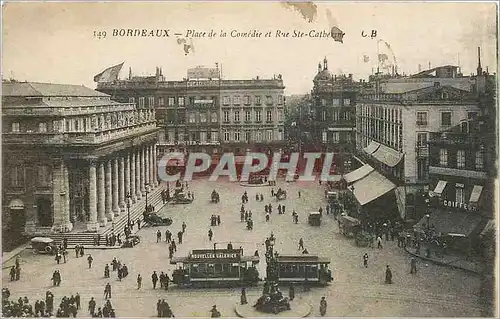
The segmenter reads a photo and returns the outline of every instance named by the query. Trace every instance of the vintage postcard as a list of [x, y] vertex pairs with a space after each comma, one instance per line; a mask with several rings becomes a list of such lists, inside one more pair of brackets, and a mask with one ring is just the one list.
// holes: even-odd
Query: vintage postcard
[[498, 6], [495, 2], [246, 2], [5, 2], [2, 7], [2, 217], [2, 317], [494, 317], [498, 316], [497, 238], [498, 232], [497, 136]]

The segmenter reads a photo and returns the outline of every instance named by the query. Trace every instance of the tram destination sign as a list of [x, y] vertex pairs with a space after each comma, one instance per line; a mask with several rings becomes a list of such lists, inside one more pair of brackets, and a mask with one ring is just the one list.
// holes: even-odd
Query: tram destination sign
[[240, 257], [240, 255], [239, 251], [230, 250], [222, 251], [215, 251], [215, 253], [212, 249], [212, 251], [193, 251], [191, 255], [191, 258], [196, 259], [219, 259], [217, 258], [224, 259], [236, 259]]

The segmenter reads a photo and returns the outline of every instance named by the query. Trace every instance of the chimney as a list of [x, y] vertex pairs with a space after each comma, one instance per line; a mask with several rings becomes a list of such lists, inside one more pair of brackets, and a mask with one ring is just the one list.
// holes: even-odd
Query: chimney
[[477, 75], [482, 75], [481, 58], [481, 54], [480, 47], [478, 47], [478, 60]]

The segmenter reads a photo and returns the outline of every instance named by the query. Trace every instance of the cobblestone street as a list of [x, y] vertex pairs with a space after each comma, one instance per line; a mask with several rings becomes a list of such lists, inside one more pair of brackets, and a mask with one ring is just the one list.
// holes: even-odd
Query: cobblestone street
[[[327, 316], [374, 316], [381, 317], [436, 316], [443, 317], [466, 316], [479, 316], [481, 310], [478, 300], [480, 280], [478, 276], [461, 271], [418, 261], [418, 271], [416, 275], [410, 275], [409, 255], [397, 246], [395, 242], [384, 242], [384, 249], [362, 248], [356, 247], [354, 240], [345, 238], [339, 233], [337, 224], [332, 215], [323, 214], [323, 223], [319, 228], [307, 225], [307, 216], [310, 211], [317, 211], [320, 206], [325, 209], [324, 188], [316, 183], [306, 182], [285, 183], [280, 181], [274, 189], [281, 187], [288, 192], [288, 198], [278, 203], [286, 205], [286, 215], [277, 215], [278, 202], [270, 196], [271, 187], [244, 187], [235, 182], [197, 180], [190, 183], [189, 191], [194, 191], [195, 201], [188, 205], [166, 205], [159, 214], [173, 219], [173, 224], [168, 227], [142, 228], [138, 233], [141, 237], [141, 243], [133, 249], [107, 250], [86, 250], [86, 254], [92, 254], [94, 261], [93, 267], [88, 269], [86, 257], [76, 259], [72, 250], [67, 263], [58, 265], [50, 256], [33, 256], [29, 250], [23, 251], [21, 281], [10, 283], [8, 271], [4, 269], [3, 276], [4, 287], [10, 288], [12, 299], [27, 296], [33, 304], [37, 298], [42, 299], [49, 288], [55, 294], [57, 307], [62, 296], [81, 293], [83, 310], [78, 316], [87, 315], [88, 300], [93, 296], [101, 307], [104, 303], [103, 295], [104, 285], [109, 281], [112, 286], [112, 302], [118, 317], [156, 317], [156, 303], [158, 299], [167, 299], [176, 317], [209, 316], [209, 310], [215, 303], [223, 316], [235, 316], [233, 308], [240, 298], [240, 289], [183, 289], [174, 287], [167, 291], [152, 289], [151, 276], [153, 271], [166, 271], [171, 275], [174, 266], [169, 264], [166, 242], [156, 243], [156, 230], [161, 230], [163, 237], [167, 228], [171, 230], [175, 239], [183, 221], [188, 225], [185, 236], [175, 256], [186, 256], [191, 249], [211, 249], [214, 243], [224, 249], [229, 241], [236, 247], [242, 246], [246, 255], [251, 255], [258, 248], [261, 258], [259, 273], [265, 277], [264, 240], [273, 231], [277, 239], [275, 250], [282, 254], [300, 253], [297, 241], [302, 238], [309, 253], [330, 257], [334, 281], [326, 288], [313, 288], [307, 293], [298, 288], [296, 300], [291, 303], [307, 300], [314, 307], [311, 316], [319, 316], [319, 300], [325, 295], [328, 302]], [[113, 271], [109, 280], [103, 278], [104, 265], [116, 257], [128, 266], [130, 274], [120, 283]], [[253, 212], [254, 229], [250, 232], [240, 220], [241, 196], [246, 189], [250, 201], [245, 207]], [[53, 288], [50, 280], [52, 272], [58, 268], [63, 277], [61, 286]], [[260, 295], [262, 287], [248, 288], [247, 297], [252, 305]], [[390, 264], [393, 274], [393, 285], [384, 284], [385, 266]], [[222, 201], [217, 204], [210, 203], [210, 193], [214, 188], [219, 192]], [[269, 223], [265, 222], [264, 205], [272, 202], [273, 210]], [[211, 214], [221, 215], [221, 226], [209, 227]], [[136, 278], [139, 273], [143, 276], [143, 287], [137, 291]], [[295, 209], [299, 215], [299, 224], [293, 224], [291, 213]], [[369, 268], [363, 268], [363, 256], [366, 251], [369, 256]], [[264, 202], [255, 202], [255, 193], [264, 193]], [[213, 241], [209, 243], [207, 233], [210, 228], [214, 231]], [[287, 294], [288, 289], [283, 286], [282, 291]], [[298, 198], [299, 188], [303, 196]]]

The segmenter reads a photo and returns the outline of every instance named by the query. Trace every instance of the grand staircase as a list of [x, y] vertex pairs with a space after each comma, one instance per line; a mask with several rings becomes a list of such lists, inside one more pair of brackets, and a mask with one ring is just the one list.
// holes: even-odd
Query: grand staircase
[[[115, 217], [113, 222], [108, 222], [106, 226], [99, 229], [99, 234], [101, 235], [100, 246], [94, 246], [94, 237], [98, 234], [94, 232], [87, 232], [83, 231], [81, 232], [75, 231], [68, 233], [59, 233], [51, 234], [50, 238], [54, 239], [58, 244], [62, 242], [65, 237], [68, 241], [68, 247], [72, 248], [76, 245], [83, 245], [86, 247], [103, 248], [113, 248], [109, 246], [105, 246], [105, 236], [114, 233], [117, 235], [121, 234], [120, 238], [125, 239], [124, 228], [127, 225], [128, 219], [127, 211], [126, 211]], [[157, 213], [164, 205], [161, 198], [161, 193], [162, 187], [158, 185], [152, 192], [148, 194], [148, 205], [153, 205]], [[135, 223], [139, 217], [142, 222], [142, 215], [145, 209], [145, 197], [138, 201], [130, 207], [130, 220]], [[133, 226], [133, 234], [138, 230], [137, 225]], [[120, 246], [116, 246], [117, 249]]]

